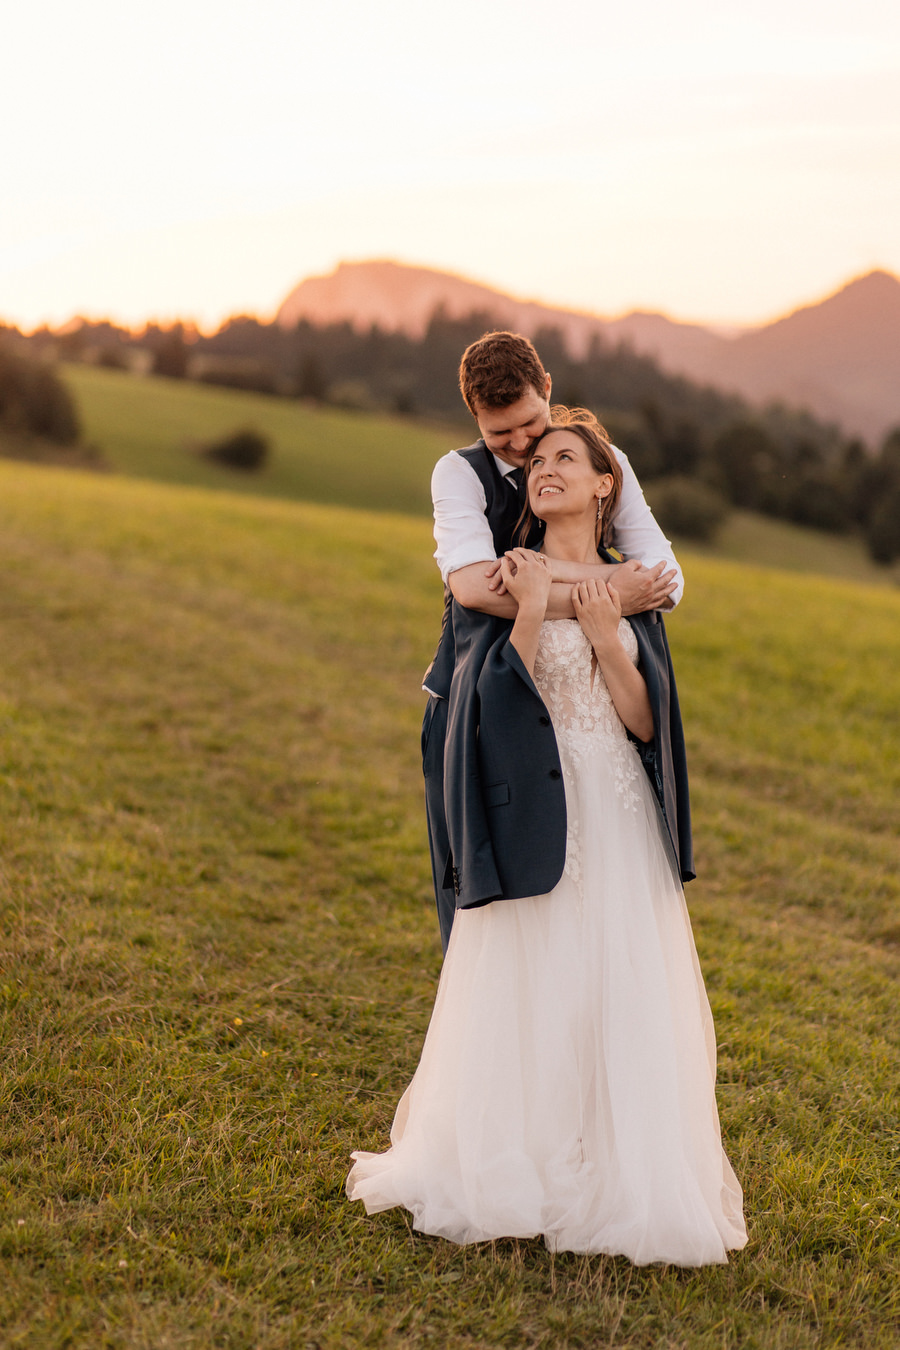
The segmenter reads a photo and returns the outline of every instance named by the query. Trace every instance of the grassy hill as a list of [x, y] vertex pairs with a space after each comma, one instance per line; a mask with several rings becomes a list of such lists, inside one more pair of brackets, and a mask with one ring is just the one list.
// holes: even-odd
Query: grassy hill
[[[278, 497], [418, 514], [431, 514], [429, 482], [432, 465], [446, 450], [474, 438], [474, 425], [443, 429], [401, 418], [314, 407], [285, 399], [173, 379], [149, 378], [88, 366], [70, 365], [63, 368], [64, 377], [75, 394], [84, 422], [86, 439], [97, 445], [117, 472], [159, 480]], [[269, 462], [259, 473], [242, 474], [213, 464], [196, 453], [199, 446], [247, 425], [269, 437], [273, 451]]]
[[[309, 407], [282, 399], [167, 379], [150, 379], [89, 366], [68, 365], [62, 371], [76, 397], [85, 424], [87, 440], [98, 447], [113, 470], [132, 476], [274, 497], [431, 516], [429, 481], [432, 464], [451, 447], [471, 442], [477, 432], [462, 408], [459, 425], [441, 427], [400, 418]], [[861, 540], [853, 537], [839, 538], [744, 512], [733, 512], [708, 553], [737, 561], [761, 561], [785, 570], [841, 576], [875, 585], [896, 584], [899, 570], [881, 568], [872, 563]], [[255, 427], [269, 437], [274, 451], [270, 461], [259, 474], [241, 474], [215, 465], [197, 454], [196, 448], [244, 425]]]
[[3, 918], [0, 1012], [6, 1068], [0, 1094], [0, 1249], [7, 1274], [0, 1290], [5, 1345], [93, 1347], [507, 1347], [894, 1347], [900, 1337], [900, 1200], [898, 1194], [900, 895], [897, 840], [900, 595], [687, 556], [688, 595], [669, 625], [688, 731], [700, 876], [688, 896], [718, 1028], [721, 1117], [727, 1148], [745, 1188], [751, 1244], [724, 1269], [634, 1269], [622, 1260], [549, 1255], [536, 1241], [463, 1249], [414, 1235], [400, 1212], [368, 1218], [341, 1193], [351, 1148], [385, 1147], [394, 1104], [416, 1064], [440, 965], [423, 825], [418, 755], [421, 674], [438, 633], [440, 598], [427, 521], [0, 463], [0, 900]]

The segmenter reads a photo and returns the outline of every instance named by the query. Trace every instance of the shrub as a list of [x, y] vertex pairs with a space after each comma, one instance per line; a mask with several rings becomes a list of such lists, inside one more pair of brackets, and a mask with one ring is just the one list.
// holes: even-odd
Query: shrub
[[729, 508], [725, 498], [713, 488], [699, 481], [679, 476], [658, 479], [649, 485], [647, 493], [657, 520], [665, 532], [700, 541], [709, 541], [727, 516]]
[[24, 437], [34, 436], [60, 444], [72, 444], [79, 439], [80, 429], [74, 402], [69, 390], [49, 366], [0, 350], [0, 427]]
[[269, 443], [266, 437], [254, 429], [244, 428], [231, 433], [225, 437], [204, 447], [202, 453], [207, 457], [230, 468], [248, 472], [261, 469], [267, 460], [269, 453]]

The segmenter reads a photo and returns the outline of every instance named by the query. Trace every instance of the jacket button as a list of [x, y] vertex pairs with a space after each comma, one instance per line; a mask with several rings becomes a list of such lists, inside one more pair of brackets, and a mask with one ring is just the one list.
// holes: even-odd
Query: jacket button
[[551, 770], [549, 775], [551, 779], [558, 780], [561, 776], [561, 772], [555, 768]]
[[539, 720], [539, 724], [542, 726], [550, 726], [550, 718], [546, 715], [540, 715]]

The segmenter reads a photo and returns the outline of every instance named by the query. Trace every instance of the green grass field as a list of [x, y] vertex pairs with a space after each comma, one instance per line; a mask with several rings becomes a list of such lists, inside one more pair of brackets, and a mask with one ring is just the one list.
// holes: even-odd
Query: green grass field
[[624, 1260], [549, 1255], [536, 1240], [463, 1249], [413, 1234], [404, 1213], [367, 1217], [342, 1196], [350, 1149], [385, 1146], [395, 1101], [415, 1067], [441, 964], [425, 845], [418, 752], [421, 677], [437, 634], [441, 599], [427, 520], [0, 463], [0, 896], [2, 911], [0, 1154], [3, 1346], [212, 1350], [336, 1350], [340, 1347], [603, 1347], [792, 1350], [844, 1346], [889, 1350], [900, 1343], [900, 894], [897, 802], [900, 789], [900, 596], [891, 591], [686, 555], [687, 597], [669, 624], [689, 738], [699, 873], [688, 894], [720, 1044], [719, 1103], [727, 1148], [745, 1188], [751, 1244], [722, 1269], [634, 1269]]
[[[446, 450], [475, 438], [474, 422], [467, 426], [463, 405], [458, 426], [441, 428], [400, 418], [315, 407], [280, 398], [237, 391], [180, 380], [148, 378], [82, 365], [67, 365], [61, 371], [75, 396], [83, 420], [85, 439], [98, 446], [115, 472], [152, 479], [261, 495], [423, 515], [431, 513], [429, 479], [431, 466]], [[198, 447], [248, 425], [266, 435], [272, 447], [269, 461], [259, 473], [243, 473], [215, 465], [197, 453]]]
[[[173, 380], [151, 379], [83, 365], [68, 365], [61, 369], [79, 404], [87, 440], [101, 451], [110, 467], [119, 473], [156, 480], [284, 498], [431, 517], [429, 481], [432, 466], [446, 450], [472, 441], [477, 431], [460, 403], [460, 423], [445, 427], [398, 418], [314, 408], [286, 400]], [[745, 512], [733, 512], [707, 554], [737, 561], [762, 562], [783, 570], [835, 575], [870, 584], [898, 584], [900, 569], [879, 568], [869, 560], [861, 539], [836, 537]], [[243, 474], [217, 466], [197, 454], [196, 448], [242, 426], [253, 426], [271, 439], [272, 457], [259, 474]]]

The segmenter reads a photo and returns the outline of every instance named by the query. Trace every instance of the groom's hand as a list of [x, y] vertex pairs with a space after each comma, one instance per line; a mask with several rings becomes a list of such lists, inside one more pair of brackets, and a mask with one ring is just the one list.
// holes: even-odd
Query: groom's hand
[[673, 608], [671, 596], [677, 585], [674, 569], [667, 570], [665, 562], [661, 562], [649, 569], [637, 560], [629, 560], [616, 566], [608, 582], [618, 592], [623, 615], [627, 616], [658, 608], [666, 610]]
[[507, 589], [502, 576], [502, 559], [497, 559], [486, 567], [484, 574], [488, 582], [488, 589], [499, 597], [507, 594]]

